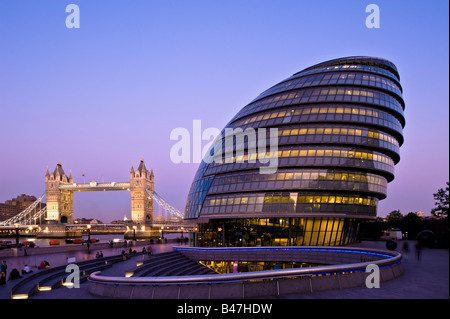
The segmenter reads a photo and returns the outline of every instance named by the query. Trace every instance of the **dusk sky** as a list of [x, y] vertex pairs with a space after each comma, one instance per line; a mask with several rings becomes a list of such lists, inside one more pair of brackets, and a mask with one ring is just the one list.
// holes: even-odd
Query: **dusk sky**
[[[193, 120], [201, 120], [202, 130], [212, 126], [221, 130], [238, 111], [266, 89], [297, 72], [314, 64], [339, 57], [363, 55], [385, 58], [395, 63], [399, 71], [404, 92], [406, 124], [400, 162], [395, 169], [395, 180], [388, 185], [388, 197], [379, 203], [378, 216], [386, 216], [390, 211], [398, 209], [403, 213], [422, 211], [427, 215], [434, 206], [433, 194], [449, 180], [449, 2], [445, 0], [422, 1], [340, 0], [220, 0], [92, 1], [74, 0], [33, 1], [1, 0], [0, 9], [0, 203], [24, 193], [38, 197], [45, 192], [44, 176], [47, 166], [52, 172], [59, 160], [68, 175], [71, 169], [75, 182], [104, 181], [128, 182], [131, 165], [136, 169], [142, 156], [148, 168], [154, 170], [156, 191], [177, 209], [184, 212], [186, 200], [198, 163], [172, 163], [169, 152], [176, 142], [169, 139], [171, 131], [182, 126], [192, 132]], [[105, 222], [130, 217], [130, 192], [75, 193], [73, 218], [97, 218]], [[373, 3], [380, 7], [380, 28], [366, 28], [366, 6]], [[77, 4], [80, 10], [80, 28], [66, 28], [66, 5]]]

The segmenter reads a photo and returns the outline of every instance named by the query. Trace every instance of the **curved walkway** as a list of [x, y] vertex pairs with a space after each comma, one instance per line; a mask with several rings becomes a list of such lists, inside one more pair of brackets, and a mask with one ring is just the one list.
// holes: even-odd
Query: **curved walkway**
[[[340, 290], [317, 292], [309, 294], [297, 294], [280, 296], [281, 298], [288, 299], [449, 299], [449, 250], [443, 249], [423, 249], [422, 253], [422, 257], [419, 262], [415, 257], [413, 250], [408, 259], [403, 261], [403, 265], [405, 272], [401, 277], [388, 282], [382, 282], [380, 288], [352, 288]], [[60, 288], [44, 293], [33, 296], [33, 299], [104, 299], [104, 298], [90, 294], [88, 290], [88, 284], [84, 283], [77, 289]], [[102, 272], [103, 275], [114, 276], [122, 276], [128, 270], [136, 265], [136, 261], [143, 257], [137, 256], [127, 261], [116, 264], [112, 267]], [[384, 242], [364, 242], [353, 246], [364, 248], [384, 249]], [[5, 286], [0, 288], [0, 298], [9, 298], [10, 282]], [[157, 253], [159, 249], [171, 252], [173, 245], [154, 245], [154, 252]], [[8, 265], [12, 264], [12, 260], [8, 258]], [[414, 242], [410, 242], [410, 247], [413, 247]], [[401, 251], [400, 246], [397, 251]], [[108, 253], [104, 250], [105, 255]]]

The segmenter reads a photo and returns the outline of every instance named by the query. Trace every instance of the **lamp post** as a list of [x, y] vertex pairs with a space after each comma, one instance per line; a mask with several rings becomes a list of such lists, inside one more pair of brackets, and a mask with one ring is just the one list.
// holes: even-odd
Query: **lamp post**
[[136, 241], [136, 231], [137, 227], [135, 224], [133, 227], [133, 241]]
[[161, 226], [161, 239], [164, 239], [164, 233], [163, 232], [164, 228], [165, 227]]
[[88, 252], [89, 254], [90, 252], [90, 248], [89, 250], [90, 246], [90, 234], [91, 226], [89, 223], [87, 226], [88, 236], [87, 244]]
[[19, 248], [19, 229], [20, 225], [16, 223], [15, 225], [14, 223], [14, 226], [16, 234], [16, 247]]

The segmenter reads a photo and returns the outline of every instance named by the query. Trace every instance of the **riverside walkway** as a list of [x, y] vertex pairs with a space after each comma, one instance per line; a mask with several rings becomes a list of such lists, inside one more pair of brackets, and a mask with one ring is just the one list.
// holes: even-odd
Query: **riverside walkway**
[[[408, 260], [404, 259], [403, 263], [405, 271], [404, 275], [391, 281], [381, 283], [381, 288], [356, 288], [318, 292], [307, 294], [283, 295], [281, 299], [449, 299], [449, 249], [423, 249], [420, 261], [415, 258], [414, 242], [410, 242], [411, 251], [408, 256]], [[33, 296], [33, 299], [103, 299], [102, 297], [94, 296], [88, 292], [88, 284], [84, 283], [78, 288], [69, 289], [64, 287]], [[9, 270], [16, 268], [21, 269], [24, 262], [29, 262], [30, 267], [35, 257], [39, 260], [47, 258], [50, 264], [67, 264], [65, 253], [55, 254], [56, 255], [40, 256], [16, 257], [6, 258]], [[143, 256], [138, 256], [117, 264], [101, 273], [107, 276], [123, 276], [126, 270], [130, 269]], [[171, 251], [172, 247], [179, 244], [155, 244], [151, 245], [154, 254]], [[381, 249], [385, 248], [385, 242], [363, 242], [363, 243], [352, 245], [357, 247]], [[10, 288], [16, 283], [8, 282], [6, 286], [0, 287], [0, 298], [9, 298]], [[102, 249], [104, 256], [118, 255], [124, 248], [114, 248], [112, 249]], [[132, 248], [139, 252], [143, 247], [136, 246]], [[91, 256], [95, 259], [95, 251], [91, 250]], [[401, 252], [401, 244], [396, 250]], [[86, 252], [81, 252], [87, 259]]]

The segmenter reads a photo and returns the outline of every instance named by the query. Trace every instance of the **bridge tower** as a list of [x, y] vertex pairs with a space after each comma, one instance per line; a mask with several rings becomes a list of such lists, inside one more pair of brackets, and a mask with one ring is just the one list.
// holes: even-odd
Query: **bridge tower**
[[50, 223], [66, 223], [73, 224], [73, 191], [59, 189], [59, 185], [64, 185], [73, 184], [73, 178], [71, 172], [69, 178], [65, 173], [60, 162], [58, 162], [55, 170], [51, 173], [49, 173], [48, 168], [45, 176], [45, 180], [47, 204], [47, 213], [46, 220]]
[[154, 177], [153, 170], [149, 171], [146, 167], [142, 157], [138, 169], [134, 170], [133, 164], [130, 173], [130, 182], [131, 204], [131, 218], [134, 223], [147, 224], [153, 224], [153, 215], [154, 211], [153, 200], [148, 195], [147, 190], [153, 194], [154, 192]]

